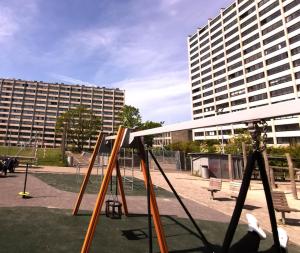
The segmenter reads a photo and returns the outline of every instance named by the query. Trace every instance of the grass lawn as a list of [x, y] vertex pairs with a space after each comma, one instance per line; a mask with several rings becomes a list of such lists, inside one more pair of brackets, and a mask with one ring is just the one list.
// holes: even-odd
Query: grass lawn
[[[84, 214], [75, 217], [71, 215], [71, 210], [50, 209], [38, 207], [21, 207], [7, 208], [1, 207], [0, 212], [1, 235], [0, 238], [0, 252], [28, 252], [32, 253], [39, 252], [80, 252], [90, 218], [90, 214]], [[135, 253], [148, 252], [148, 242], [147, 217], [143, 215], [138, 215], [130, 217], [123, 217], [121, 220], [111, 219], [101, 215], [98, 223], [90, 252], [100, 252], [105, 253], [126, 252]], [[197, 237], [189, 220], [175, 217], [165, 216], [162, 219], [169, 249], [169, 252], [207, 252], [204, 247], [202, 241]], [[218, 253], [228, 224], [198, 220], [197, 222], [210, 243], [214, 246]], [[239, 225], [234, 240], [240, 239], [247, 231], [246, 225]], [[267, 240], [261, 242], [261, 248], [268, 248], [273, 242], [269, 233]], [[293, 246], [289, 246], [289, 253], [298, 253], [300, 249]], [[154, 231], [154, 252], [159, 252]]]
[[[82, 174], [78, 176], [74, 174], [63, 174], [41, 173], [32, 174], [46, 183], [58, 189], [65, 191], [74, 192], [78, 193], [82, 182], [84, 177]], [[134, 178], [133, 187], [132, 191], [132, 184], [126, 181], [125, 185], [123, 180], [123, 183], [126, 196], [146, 196], [146, 190], [144, 185], [144, 181], [140, 180], [141, 179]], [[85, 193], [98, 194], [101, 182], [101, 176], [91, 175], [89, 183]], [[155, 192], [158, 197], [173, 197], [174, 194], [159, 187], [155, 187]], [[113, 175], [112, 183], [113, 181], [113, 193], [115, 193], [115, 185], [116, 179]], [[108, 193], [110, 190], [110, 186], [109, 184]]]
[[[60, 166], [65, 166], [66, 162], [62, 159], [61, 152], [62, 151], [58, 148], [48, 148], [44, 150], [43, 148], [39, 148], [37, 151], [37, 165]], [[0, 156], [25, 156], [34, 157], [35, 153], [35, 148], [31, 147], [30, 148], [28, 147], [23, 149], [20, 147], [16, 147], [0, 146]], [[26, 160], [22, 160], [22, 163], [26, 163]]]

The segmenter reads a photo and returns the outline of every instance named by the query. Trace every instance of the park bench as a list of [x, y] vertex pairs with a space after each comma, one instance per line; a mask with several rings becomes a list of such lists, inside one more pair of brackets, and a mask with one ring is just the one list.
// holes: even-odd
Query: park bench
[[272, 196], [274, 207], [274, 208], [277, 212], [281, 212], [282, 217], [281, 220], [284, 225], [285, 223], [285, 213], [296, 212], [300, 212], [300, 210], [294, 208], [290, 208], [289, 206], [285, 195], [284, 192], [280, 191], [274, 191], [272, 192]]
[[210, 191], [211, 195], [211, 199], [214, 199], [214, 193], [219, 192], [217, 191], [221, 191], [222, 185], [222, 180], [220, 179], [210, 177], [209, 184], [209, 186], [207, 190]]
[[232, 199], [233, 198], [237, 199], [238, 196], [240, 191], [241, 186], [241, 182], [237, 181], [231, 181], [229, 187], [230, 191], [230, 195]]

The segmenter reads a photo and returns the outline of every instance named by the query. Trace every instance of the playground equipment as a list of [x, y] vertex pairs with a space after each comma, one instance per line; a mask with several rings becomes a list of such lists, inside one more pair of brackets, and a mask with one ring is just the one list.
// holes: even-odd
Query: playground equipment
[[28, 192], [26, 192], [27, 180], [28, 170], [29, 166], [27, 162], [26, 167], [25, 176], [24, 185], [23, 192], [19, 192], [18, 195], [22, 196], [22, 198], [27, 199], [25, 198], [30, 198], [30, 193]]
[[[234, 211], [223, 242], [222, 253], [228, 253], [240, 217], [250, 183], [251, 177], [255, 164], [257, 163], [261, 176], [266, 198], [272, 230], [275, 249], [277, 253], [281, 252], [277, 230], [277, 226], [272, 198], [262, 153], [266, 146], [267, 136], [267, 126], [265, 120], [278, 117], [300, 114], [300, 100], [295, 100], [251, 109], [232, 113], [230, 118], [225, 114], [197, 120], [141, 131], [130, 133], [122, 127], [120, 127], [116, 136], [107, 137], [106, 140], [114, 140], [114, 144], [111, 153], [108, 164], [89, 225], [82, 248], [81, 252], [84, 253], [89, 251], [105, 196], [113, 169], [117, 163], [117, 155], [122, 146], [129, 146], [137, 149], [141, 160], [141, 166], [147, 190], [148, 216], [149, 238], [149, 252], [152, 252], [151, 214], [152, 214], [160, 251], [164, 253], [168, 252], [168, 249], [162, 224], [160, 218], [153, 186], [150, 175], [147, 156], [141, 138], [143, 136], [181, 130], [223, 125], [237, 123], [247, 123], [250, 131], [253, 142], [253, 150], [249, 153], [242, 183]], [[207, 240], [183, 203], [161, 168], [157, 161], [157, 165], [173, 192], [179, 202], [185, 211], [198, 232], [202, 241], [210, 252], [214, 252], [212, 246]], [[88, 171], [84, 180], [74, 209], [72, 214], [76, 215], [78, 211], [90, 173], [90, 169]], [[119, 183], [123, 181], [118, 177], [119, 187], [121, 191], [122, 200], [125, 215], [128, 214], [127, 206], [124, 192], [122, 192], [123, 186]], [[100, 134], [97, 141], [92, 158], [94, 158], [96, 157], [103, 135]], [[93, 166], [92, 159], [89, 168]], [[260, 137], [263, 132], [263, 138]], [[261, 147], [261, 140], [263, 144]]]

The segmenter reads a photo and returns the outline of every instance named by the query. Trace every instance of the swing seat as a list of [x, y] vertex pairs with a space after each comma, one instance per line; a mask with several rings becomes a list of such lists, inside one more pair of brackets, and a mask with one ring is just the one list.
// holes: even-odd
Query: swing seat
[[106, 216], [115, 219], [121, 219], [122, 215], [122, 203], [120, 201], [116, 200], [106, 200], [106, 205], [105, 212]]

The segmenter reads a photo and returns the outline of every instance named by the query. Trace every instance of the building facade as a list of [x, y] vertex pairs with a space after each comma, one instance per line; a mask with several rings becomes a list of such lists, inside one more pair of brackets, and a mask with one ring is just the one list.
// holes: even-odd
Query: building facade
[[[198, 29], [196, 33], [188, 37], [189, 64], [192, 104], [192, 115], [193, 119], [212, 117], [219, 114], [228, 113], [228, 118], [232, 112], [300, 98], [300, 0], [237, 0], [227, 8], [221, 10], [219, 15], [213, 19], [208, 20], [206, 25]], [[287, 118], [277, 118], [269, 121], [268, 140], [269, 144], [285, 144], [300, 143], [299, 115]], [[226, 140], [239, 128], [245, 125], [236, 125], [234, 126], [224, 126], [217, 128], [198, 129], [193, 131], [193, 136], [195, 140], [213, 139]]]
[[[45, 147], [55, 147], [60, 145], [61, 139], [55, 132], [56, 119], [64, 112], [72, 108], [82, 105], [92, 110], [98, 116], [102, 117], [102, 126], [99, 126], [99, 130], [102, 128], [105, 133], [114, 132], [120, 123], [117, 116], [119, 112], [124, 106], [124, 97], [125, 95], [123, 90], [81, 85], [71, 85], [54, 83], [50, 83], [9, 79], [0, 79], [0, 145], [14, 145], [29, 144], [37, 141], [39, 145]], [[90, 145], [94, 144], [96, 140], [91, 140]]]
[[153, 147], [157, 148], [162, 147], [178, 142], [185, 142], [192, 141], [192, 131], [190, 130], [179, 130], [181, 131], [168, 132], [157, 135], [153, 138]]

